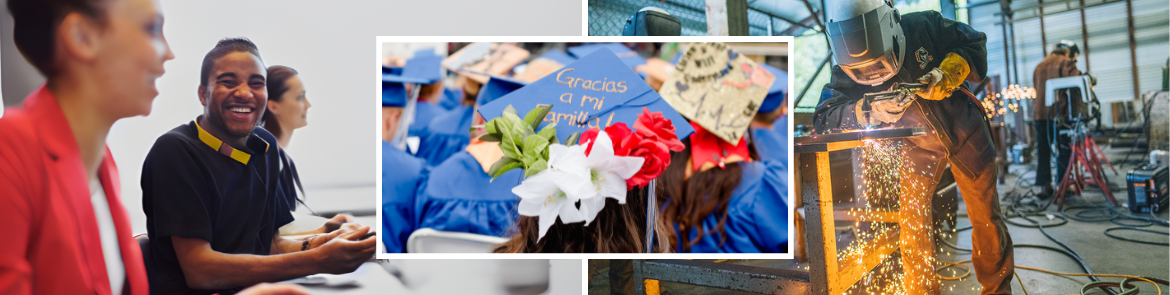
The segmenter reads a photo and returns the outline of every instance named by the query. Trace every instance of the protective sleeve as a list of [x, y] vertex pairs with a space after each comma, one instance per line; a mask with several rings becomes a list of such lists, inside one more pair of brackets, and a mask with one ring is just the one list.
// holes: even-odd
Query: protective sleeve
[[969, 25], [944, 18], [938, 11], [928, 11], [926, 17], [929, 26], [927, 30], [932, 40], [935, 40], [935, 44], [942, 46], [952, 46], [948, 48], [942, 47], [946, 53], [955, 53], [968, 63], [970, 69], [981, 79], [986, 76], [987, 68], [986, 35], [974, 29]]
[[832, 66], [830, 82], [824, 87], [829, 93], [829, 98], [818, 105], [815, 110], [814, 119], [815, 133], [821, 134], [834, 132], [839, 130], [858, 129], [864, 127], [858, 122], [856, 110], [857, 104], [861, 97], [854, 97], [855, 89], [859, 85], [837, 66]]

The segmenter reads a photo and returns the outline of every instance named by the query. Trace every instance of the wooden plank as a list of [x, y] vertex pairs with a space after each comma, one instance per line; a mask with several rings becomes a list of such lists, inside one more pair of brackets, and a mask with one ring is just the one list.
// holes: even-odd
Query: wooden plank
[[840, 294], [833, 287], [838, 281], [837, 274], [838, 266], [833, 215], [832, 189], [829, 171], [829, 156], [827, 151], [816, 153], [799, 153], [802, 163], [815, 163], [816, 169], [801, 169], [802, 175], [801, 188], [805, 190], [803, 194], [806, 213], [805, 231], [808, 238], [808, 243], [807, 247], [809, 260], [810, 282], [810, 294]]
[[860, 211], [854, 211], [834, 210], [834, 219], [840, 221], [851, 221], [872, 222], [895, 223], [899, 223], [899, 212], [891, 212], [873, 211], [862, 214]]
[[866, 243], [861, 251], [850, 253], [840, 259], [842, 265], [841, 266], [839, 277], [840, 292], [833, 294], [840, 294], [842, 293], [862, 278], [870, 271], [887, 259], [899, 248], [899, 235], [897, 231], [893, 231], [890, 233], [879, 236], [872, 240]]
[[[696, 260], [647, 260], [641, 263], [642, 278], [648, 281], [656, 280], [682, 283], [731, 290], [743, 291], [761, 294], [802, 294], [808, 291], [809, 272], [798, 270], [771, 268]], [[649, 295], [650, 288], [646, 288]]]

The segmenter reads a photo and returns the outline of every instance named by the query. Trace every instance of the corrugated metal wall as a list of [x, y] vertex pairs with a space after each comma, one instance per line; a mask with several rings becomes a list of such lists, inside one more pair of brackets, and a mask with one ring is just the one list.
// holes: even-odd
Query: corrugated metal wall
[[[1090, 73], [1098, 77], [1099, 81], [1095, 91], [1102, 103], [1102, 122], [1107, 125], [1112, 121], [1109, 102], [1134, 99], [1131, 59], [1129, 44], [1126, 5], [1125, 0], [1085, 8], [1085, 19], [1089, 36], [1088, 40]], [[1046, 45], [1041, 42], [1039, 17], [1015, 21], [1015, 65], [1018, 71], [1018, 79], [1012, 68], [1005, 65], [1005, 58], [1011, 58], [1011, 52], [1005, 57], [1003, 31], [1000, 26], [999, 4], [991, 4], [971, 8], [971, 23], [974, 28], [987, 34], [989, 75], [1009, 76], [1011, 83], [1032, 87], [1032, 74], [1036, 65], [1043, 59]], [[1140, 93], [1161, 88], [1161, 70], [1170, 54], [1170, 2], [1163, 0], [1133, 0], [1133, 9]], [[1084, 47], [1079, 9], [1044, 16], [1044, 30], [1047, 43], [1052, 44], [1064, 40], [1071, 40]], [[1078, 58], [1078, 69], [1085, 70], [1085, 55]], [[1016, 1], [1015, 7], [1034, 5], [1021, 1]], [[1071, 6], [1076, 7], [1078, 1], [1072, 1]], [[1102, 1], [1087, 1], [1089, 5]]]
[[[704, 0], [669, 0], [662, 2], [651, 0], [589, 0], [588, 5], [589, 36], [620, 36], [626, 19], [644, 7], [652, 6], [664, 9], [670, 14], [678, 18], [682, 25], [682, 36], [707, 36], [707, 30]], [[748, 9], [749, 32], [750, 36], [765, 36], [769, 35], [770, 22], [782, 22], [774, 19], [765, 14], [753, 9]]]

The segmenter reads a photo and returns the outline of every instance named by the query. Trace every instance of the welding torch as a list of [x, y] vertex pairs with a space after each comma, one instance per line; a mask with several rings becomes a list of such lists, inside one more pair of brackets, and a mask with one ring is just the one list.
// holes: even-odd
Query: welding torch
[[895, 83], [893, 89], [887, 91], [868, 93], [864, 94], [864, 104], [861, 108], [865, 111], [870, 111], [871, 105], [873, 102], [898, 98], [911, 95], [924, 89], [929, 85], [922, 83]]

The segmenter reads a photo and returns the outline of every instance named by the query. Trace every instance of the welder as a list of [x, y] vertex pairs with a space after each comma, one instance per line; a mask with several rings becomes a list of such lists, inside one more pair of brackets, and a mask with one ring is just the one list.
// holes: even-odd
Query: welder
[[[982, 286], [981, 294], [1011, 294], [1010, 284], [1014, 269], [1011, 240], [1000, 207], [996, 187], [995, 152], [985, 111], [970, 92], [970, 84], [982, 80], [987, 70], [985, 35], [965, 24], [946, 19], [937, 11], [918, 12], [901, 15], [891, 2], [883, 0], [828, 0], [826, 29], [835, 63], [830, 83], [825, 86], [832, 96], [816, 108], [814, 123], [817, 133], [825, 134], [861, 129], [926, 127], [926, 135], [901, 139], [910, 166], [899, 179], [899, 208], [903, 219], [900, 244], [907, 294], [938, 294], [940, 287], [933, 262], [934, 241], [929, 218], [911, 217], [906, 213], [928, 214], [934, 189], [948, 164], [963, 198], [972, 224], [973, 264], [977, 279]], [[891, 99], [867, 100], [864, 94], [906, 89]], [[916, 281], [910, 278], [931, 278]]]

